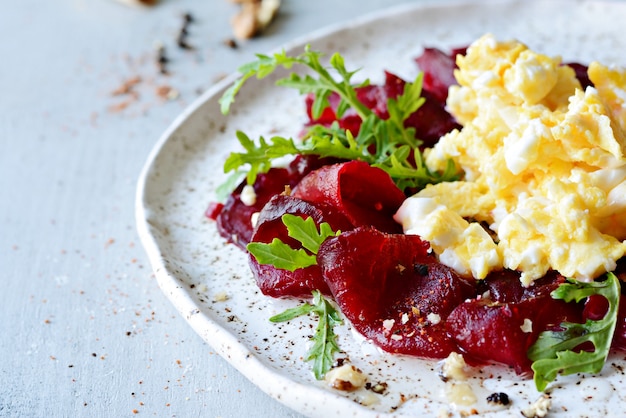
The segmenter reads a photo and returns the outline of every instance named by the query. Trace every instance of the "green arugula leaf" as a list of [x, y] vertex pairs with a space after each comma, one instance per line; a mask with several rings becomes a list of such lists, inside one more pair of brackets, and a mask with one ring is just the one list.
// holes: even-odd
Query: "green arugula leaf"
[[292, 308], [270, 318], [270, 322], [282, 322], [291, 320], [297, 317], [311, 313], [317, 314], [318, 320], [318, 324], [312, 339], [314, 343], [307, 353], [306, 361], [314, 361], [313, 368], [313, 372], [317, 380], [321, 380], [324, 376], [332, 367], [334, 360], [334, 354], [341, 351], [336, 341], [337, 336], [334, 331], [334, 327], [342, 323], [340, 315], [327, 299], [325, 299], [319, 291], [313, 290], [313, 304], [306, 303], [298, 307]]
[[274, 238], [270, 244], [264, 243], [252, 242], [247, 245], [247, 249], [256, 259], [261, 264], [270, 264], [277, 268], [292, 271], [301, 268], [305, 268], [317, 263], [315, 255], [308, 254], [304, 249], [294, 249], [277, 238]]
[[[583, 324], [565, 322], [561, 324], [562, 330], [558, 331], [547, 331], [540, 333], [538, 340], [529, 348], [528, 355], [533, 362], [534, 380], [537, 390], [542, 391], [555, 379], [558, 374], [567, 375], [575, 373], [599, 373], [605, 364], [610, 348], [617, 321], [617, 317], [620, 295], [620, 286], [619, 281], [613, 273], [608, 273], [606, 280], [587, 283], [580, 282], [570, 279], [552, 292], [552, 298], [561, 299], [567, 302], [578, 302], [592, 295], [601, 295], [609, 301], [609, 308], [604, 318], [597, 320], [588, 320]], [[572, 351], [585, 342], [592, 342], [595, 351]]]
[[327, 238], [339, 235], [341, 231], [335, 232], [333, 231], [328, 223], [321, 223], [319, 233], [313, 218], [309, 217], [305, 219], [295, 215], [285, 214], [281, 218], [288, 230], [288, 235], [297, 240], [302, 244], [302, 246], [314, 254], [317, 254], [320, 246]]
[[[227, 90], [220, 100], [223, 113], [227, 114], [244, 82], [252, 77], [263, 78], [281, 67], [289, 70], [294, 65], [303, 66], [313, 74], [300, 75], [295, 72], [277, 81], [276, 85], [294, 88], [302, 94], [314, 94], [312, 113], [314, 118], [318, 118], [329, 105], [330, 94], [337, 94], [340, 100], [336, 112], [338, 119], [350, 108], [361, 118], [362, 123], [357, 136], [334, 123], [330, 126], [312, 125], [300, 142], [290, 138], [274, 137], [268, 141], [262, 137], [257, 141], [253, 141], [240, 131], [236, 134], [245, 152], [234, 153], [225, 161], [224, 172], [246, 170], [248, 184], [254, 183], [258, 174], [267, 172], [275, 159], [290, 155], [314, 155], [349, 160], [360, 160], [376, 166], [387, 172], [401, 189], [419, 189], [428, 184], [458, 180], [456, 168], [452, 162], [444, 173], [431, 172], [425, 165], [418, 147], [422, 142], [415, 137], [415, 129], [404, 127], [405, 120], [422, 105], [425, 99], [421, 97], [423, 76], [419, 74], [413, 82], [405, 84], [403, 93], [395, 99], [389, 99], [387, 103], [389, 118], [385, 120], [381, 119], [358, 99], [356, 88], [370, 84], [368, 79], [357, 85], [351, 81], [357, 72], [348, 70], [342, 56], [336, 53], [331, 56], [328, 67], [321, 63], [322, 54], [312, 50], [307, 46], [302, 54], [288, 57], [284, 51], [273, 55], [257, 55], [257, 60], [239, 68], [243, 76]], [[336, 81], [331, 72], [339, 77]]]
[[285, 214], [280, 218], [287, 228], [288, 236], [295, 239], [301, 243], [304, 248], [299, 249], [295, 249], [279, 240], [278, 238], [274, 238], [270, 244], [266, 243], [252, 242], [247, 245], [247, 249], [256, 259], [259, 264], [270, 264], [277, 268], [292, 271], [301, 268], [305, 268], [317, 263], [315, 255], [318, 251], [321, 244], [329, 237], [339, 235], [340, 231], [334, 232], [328, 223], [321, 223], [319, 231], [313, 219], [309, 217], [304, 219], [299, 216], [289, 214]]
[[408, 129], [404, 127], [404, 122], [416, 111], [421, 107], [425, 100], [421, 95], [422, 89], [423, 73], [420, 73], [414, 81], [415, 82], [405, 84], [403, 94], [396, 99], [389, 98], [387, 105], [389, 117], [385, 122], [392, 136], [399, 142], [415, 148], [419, 145], [415, 138], [415, 133], [414, 129]]
[[237, 131], [236, 135], [245, 152], [232, 152], [226, 160], [224, 164], [224, 172], [235, 171], [244, 171], [240, 168], [248, 164], [248, 168], [246, 177], [248, 184], [254, 184], [258, 174], [267, 172], [271, 168], [273, 159], [290, 155], [295, 155], [301, 151], [293, 140], [276, 136], [267, 141], [264, 137], [260, 137], [257, 144], [252, 140], [243, 132]]
[[228, 114], [230, 109], [235, 100], [235, 97], [248, 79], [254, 76], [261, 79], [269, 75], [281, 66], [287, 69], [291, 68], [297, 62], [297, 58], [288, 57], [284, 51], [273, 54], [273, 56], [269, 56], [261, 54], [256, 54], [257, 60], [243, 65], [238, 70], [243, 76], [232, 84], [225, 92], [219, 100], [220, 109], [223, 114]]

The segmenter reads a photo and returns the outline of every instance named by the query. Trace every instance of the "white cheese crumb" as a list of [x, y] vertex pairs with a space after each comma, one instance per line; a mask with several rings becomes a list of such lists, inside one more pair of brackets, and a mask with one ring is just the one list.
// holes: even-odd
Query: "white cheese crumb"
[[380, 400], [374, 393], [368, 392], [367, 393], [363, 395], [358, 398], [360, 404], [365, 406], [369, 406], [377, 404], [381, 401]]
[[450, 418], [454, 415], [449, 411], [445, 409], [447, 408], [444, 407], [441, 407], [438, 412], [437, 417], [438, 418]]
[[384, 320], [382, 324], [384, 329], [388, 331], [392, 329], [395, 323], [395, 320], [393, 319], [386, 319], [388, 320]]
[[524, 417], [531, 418], [541, 418], [546, 417], [551, 407], [551, 400], [547, 395], [543, 395], [532, 404], [521, 412]]
[[218, 292], [213, 296], [213, 300], [216, 302], [221, 302], [225, 301], [229, 299], [229, 297], [226, 292]]
[[392, 334], [390, 338], [393, 340], [398, 341], [402, 340], [404, 338], [400, 335], [396, 334]]
[[525, 318], [523, 323], [520, 327], [523, 332], [526, 333], [531, 333], [532, 331], [532, 322], [530, 319], [526, 318]]
[[435, 325], [440, 323], [441, 321], [441, 317], [439, 314], [433, 313], [429, 313], [427, 316], [427, 320], [431, 322], [431, 324]]
[[250, 218], [251, 224], [253, 228], [257, 225], [260, 213], [258, 212], [256, 212], [252, 214]]
[[446, 381], [450, 380], [465, 381], [467, 378], [466, 372], [465, 374], [466, 363], [462, 355], [453, 351], [446, 359], [442, 360], [439, 364], [440, 367], [439, 374], [442, 380]]
[[446, 392], [446, 396], [450, 403], [467, 406], [474, 404], [477, 400], [476, 396], [471, 386], [468, 382], [447, 382], [445, 392]]
[[477, 398], [472, 387], [466, 380], [468, 378], [465, 372], [466, 364], [462, 355], [454, 352], [452, 352], [447, 358], [440, 362], [439, 376], [445, 383], [445, 394], [448, 401], [452, 404], [468, 406], [477, 403]]
[[409, 315], [407, 313], [403, 313], [401, 319], [402, 324], [406, 324], [409, 320]]
[[257, 197], [253, 186], [251, 185], [245, 185], [242, 190], [240, 195], [240, 199], [244, 205], [249, 206], [253, 206], [256, 202]]
[[346, 363], [341, 366], [332, 369], [326, 373], [325, 380], [332, 388], [345, 391], [352, 391], [364, 386], [366, 382], [366, 377], [361, 370], [350, 364]]

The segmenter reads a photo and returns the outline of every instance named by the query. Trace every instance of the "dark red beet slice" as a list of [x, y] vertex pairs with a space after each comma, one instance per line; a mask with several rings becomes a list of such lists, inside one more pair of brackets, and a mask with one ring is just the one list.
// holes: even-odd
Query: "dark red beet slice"
[[296, 185], [304, 175], [315, 169], [327, 164], [336, 162], [336, 160], [326, 159], [321, 159], [315, 156], [299, 156], [286, 168], [271, 168], [268, 173], [258, 175], [253, 187], [256, 195], [256, 203], [250, 206], [243, 203], [240, 198], [242, 190], [246, 183], [242, 182], [230, 195], [225, 204], [211, 203], [205, 213], [207, 217], [217, 221], [217, 228], [222, 237], [244, 249], [250, 241], [253, 231], [251, 220], [252, 214], [259, 212], [272, 197], [283, 192], [286, 186], [292, 187]]
[[458, 49], [448, 53], [436, 48], [430, 48], [426, 47], [420, 56], [415, 59], [420, 69], [424, 73], [423, 86], [424, 90], [430, 92], [435, 100], [444, 106], [446, 101], [449, 87], [457, 83], [454, 74], [454, 69], [457, 68], [456, 63], [456, 54], [465, 54], [465, 48]]
[[224, 208], [224, 204], [219, 202], [210, 202], [210, 203], [205, 212], [205, 216], [210, 219], [215, 221]]
[[[286, 228], [281, 219], [282, 215], [289, 214], [312, 218], [318, 226], [322, 222], [328, 222], [334, 230], [347, 230], [352, 228], [350, 222], [333, 208], [326, 205], [314, 205], [297, 198], [283, 195], [276, 195], [268, 202], [260, 213], [256, 228], [252, 238], [253, 242], [268, 243], [277, 238], [297, 249], [301, 247], [300, 243], [289, 237]], [[320, 268], [316, 265], [294, 271], [282, 270], [269, 265], [260, 265], [251, 254], [249, 262], [254, 277], [259, 288], [265, 295], [275, 297], [307, 297], [311, 295], [311, 291], [316, 289], [326, 295], [331, 295], [328, 287], [322, 276]]]
[[578, 63], [566, 63], [566, 65], [572, 68], [575, 72], [577, 78], [581, 84], [584, 91], [588, 86], [593, 86], [593, 84], [589, 78], [587, 71], [588, 70], [588, 66]]
[[480, 292], [488, 290], [490, 299], [496, 302], [506, 303], [511, 302], [518, 302], [535, 297], [542, 297], [547, 296], [561, 284], [565, 282], [565, 278], [554, 271], [549, 272], [542, 278], [535, 281], [532, 286], [526, 287], [521, 285], [519, 271], [505, 270], [491, 272], [480, 284]]
[[621, 258], [623, 259], [618, 260], [616, 269], [614, 273], [620, 279], [621, 293], [620, 304], [618, 314], [618, 321], [613, 342], [613, 346], [616, 348], [626, 350], [626, 257]]
[[273, 196], [284, 191], [285, 185], [290, 185], [293, 181], [289, 170], [282, 168], [272, 168], [268, 173], [258, 175], [255, 183], [253, 187], [256, 195], [256, 203], [252, 205], [245, 205], [240, 198], [245, 182], [241, 183], [229, 197], [216, 218], [218, 231], [222, 237], [243, 249], [250, 241], [252, 235], [253, 227], [251, 221], [251, 216], [261, 210], [269, 200]]
[[[613, 348], [621, 349], [626, 351], [626, 298], [623, 293], [620, 302], [618, 314], [618, 320], [613, 341]], [[621, 287], [624, 287], [623, 282]]]
[[393, 215], [405, 199], [404, 193], [396, 187], [389, 175], [379, 168], [371, 167], [367, 163], [359, 161], [352, 161], [344, 163], [325, 166], [310, 173], [302, 179], [294, 189], [292, 195], [312, 203], [324, 203], [334, 207], [348, 218], [353, 226], [372, 226], [382, 231], [389, 232], [401, 232], [401, 226], [393, 220]]
[[430, 99], [431, 95], [428, 91], [423, 91], [422, 95], [426, 100], [424, 104], [405, 121], [405, 126], [416, 128], [416, 135], [422, 142], [421, 149], [434, 146], [439, 141], [440, 137], [453, 130], [462, 128], [450, 114], [445, 109], [444, 105], [439, 104], [436, 100]]
[[464, 299], [474, 294], [474, 287], [466, 282], [450, 269], [438, 263], [428, 251], [429, 244], [416, 236], [383, 233], [371, 228], [362, 227], [327, 240], [321, 247], [318, 256], [318, 262], [331, 291], [341, 310], [357, 331], [372, 341], [385, 351], [431, 358], [442, 358], [458, 348], [448, 336], [444, 326], [445, 317]]
[[[497, 362], [510, 366], [519, 374], [529, 373], [531, 362], [527, 356], [528, 349], [536, 340], [541, 331], [558, 329], [562, 321], [581, 322], [582, 306], [553, 299], [547, 290], [557, 288], [560, 279], [555, 279], [550, 283], [545, 283], [532, 295], [530, 290], [527, 294], [516, 292], [500, 293], [499, 298], [508, 298], [513, 296], [519, 300], [507, 302], [498, 302], [489, 297], [467, 301], [455, 308], [446, 321], [446, 326], [451, 336], [471, 361], [482, 363]], [[511, 280], [518, 283], [520, 280]], [[531, 321], [525, 324], [525, 320]]]

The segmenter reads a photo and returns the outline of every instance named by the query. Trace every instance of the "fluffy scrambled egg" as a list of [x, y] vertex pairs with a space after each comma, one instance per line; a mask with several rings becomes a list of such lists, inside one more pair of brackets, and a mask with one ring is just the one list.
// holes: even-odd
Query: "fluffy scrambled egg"
[[443, 170], [451, 158], [462, 175], [461, 181], [431, 185], [406, 200], [395, 216], [407, 234], [417, 234], [430, 241], [441, 262], [464, 275], [482, 279], [491, 271], [505, 268], [521, 271], [521, 282], [527, 286], [553, 269], [568, 277], [589, 280], [615, 268], [616, 261], [626, 254], [626, 75], [626, 69], [607, 67], [595, 62], [589, 65], [588, 74], [595, 87], [582, 88], [572, 68], [561, 64], [560, 58], [539, 54], [518, 41], [499, 42], [491, 35], [485, 35], [470, 46], [465, 56], [458, 56], [455, 75], [459, 85], [450, 88], [447, 107], [464, 128], [446, 134], [432, 149], [425, 151], [425, 162], [432, 170]]

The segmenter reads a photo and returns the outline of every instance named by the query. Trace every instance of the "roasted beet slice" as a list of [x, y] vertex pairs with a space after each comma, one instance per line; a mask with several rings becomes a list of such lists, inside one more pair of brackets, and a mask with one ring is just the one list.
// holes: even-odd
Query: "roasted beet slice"
[[243, 249], [249, 243], [252, 236], [253, 228], [251, 220], [251, 216], [261, 210], [269, 200], [273, 196], [284, 191], [286, 185], [291, 185], [294, 181], [289, 170], [282, 168], [272, 168], [268, 173], [258, 175], [255, 183], [253, 187], [256, 195], [256, 202], [251, 205], [244, 203], [241, 198], [241, 194], [245, 185], [245, 181], [238, 186], [235, 190], [228, 198], [221, 211], [216, 215], [217, 227], [220, 235], [228, 241], [233, 243]]
[[533, 282], [532, 286], [525, 287], [520, 283], [520, 272], [505, 269], [505, 270], [491, 272], [480, 284], [479, 290], [484, 293], [488, 289], [491, 300], [502, 303], [517, 302], [530, 298], [547, 296], [561, 284], [565, 282], [565, 278], [556, 272], [552, 271], [548, 272], [544, 277]]
[[442, 358], [458, 348], [446, 333], [444, 322], [449, 313], [460, 303], [474, 293], [474, 287], [458, 276], [455, 272], [439, 263], [429, 252], [429, 244], [416, 236], [383, 233], [372, 228], [362, 227], [327, 240], [320, 248], [317, 259], [330, 289], [341, 310], [357, 331], [372, 341], [385, 351], [431, 358]]
[[541, 331], [557, 329], [563, 321], [580, 322], [582, 309], [579, 305], [552, 299], [550, 295], [543, 294], [535, 297], [530, 297], [517, 302], [497, 302], [488, 297], [470, 300], [458, 305], [447, 318], [446, 327], [453, 339], [471, 361], [482, 363], [495, 362], [505, 364], [512, 368], [519, 374], [529, 373], [531, 362], [527, 356], [528, 349], [536, 340]]
[[296, 185], [304, 175], [324, 165], [338, 162], [333, 159], [322, 159], [315, 156], [297, 156], [287, 168], [273, 168], [264, 174], [259, 174], [253, 186], [257, 201], [251, 205], [245, 204], [241, 199], [241, 194], [246, 182], [242, 182], [231, 194], [224, 204], [216, 203], [211, 203], [205, 213], [207, 217], [217, 221], [218, 231], [222, 237], [244, 249], [250, 241], [253, 231], [251, 216], [255, 213], [259, 212], [272, 197], [283, 192], [286, 186], [292, 187]]
[[[613, 340], [613, 348], [621, 349], [626, 351], [626, 298], [623, 293], [620, 301], [618, 313], [618, 322], [616, 327], [615, 334]], [[624, 286], [623, 281], [622, 283], [622, 289]]]
[[590, 86], [594, 87], [593, 84], [589, 78], [587, 70], [588, 70], [588, 66], [580, 63], [571, 62], [565, 64], [573, 69], [575, 73], [577, 78], [581, 84], [583, 90]]
[[[333, 230], [347, 230], [352, 228], [351, 223], [339, 212], [325, 204], [314, 205], [294, 197], [283, 195], [276, 195], [267, 203], [259, 214], [256, 228], [251, 241], [256, 242], [268, 243], [277, 238], [295, 248], [301, 248], [300, 243], [289, 237], [281, 218], [285, 214], [297, 215], [304, 218], [311, 217], [317, 225], [323, 222], [328, 222]], [[328, 287], [322, 276], [320, 268], [316, 265], [293, 271], [278, 269], [270, 265], [261, 265], [250, 254], [249, 261], [252, 272], [258, 286], [264, 295], [275, 297], [306, 297], [311, 295], [311, 291], [316, 289], [326, 295], [331, 295]]]
[[354, 227], [370, 225], [382, 231], [389, 232], [401, 232], [401, 226], [393, 220], [393, 215], [405, 199], [404, 193], [394, 184], [389, 175], [379, 168], [371, 167], [367, 163], [359, 161], [348, 162], [326, 166], [307, 174], [293, 190], [292, 196], [317, 204], [322, 203], [331, 205], [347, 217]]
[[420, 56], [415, 59], [420, 69], [424, 73], [423, 86], [424, 90], [430, 92], [435, 100], [444, 106], [446, 101], [449, 87], [457, 83], [453, 73], [456, 68], [456, 55], [465, 53], [464, 49], [455, 50], [450, 53], [445, 52], [436, 48], [426, 47]]
[[416, 137], [422, 141], [420, 148], [431, 147], [435, 145], [443, 135], [453, 130], [462, 128], [451, 115], [446, 110], [444, 105], [440, 104], [435, 100], [430, 99], [431, 95], [428, 91], [423, 91], [422, 95], [426, 100], [422, 106], [405, 121], [405, 126], [416, 128]]

